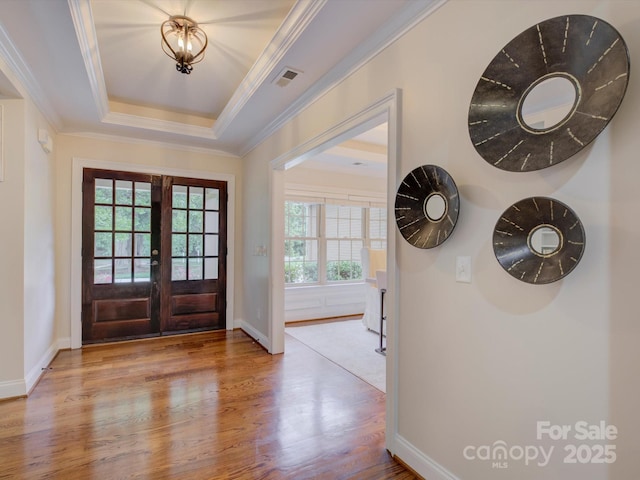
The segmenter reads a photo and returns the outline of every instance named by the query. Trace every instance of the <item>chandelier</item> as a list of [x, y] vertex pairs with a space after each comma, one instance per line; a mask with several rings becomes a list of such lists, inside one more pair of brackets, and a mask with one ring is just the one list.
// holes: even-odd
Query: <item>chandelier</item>
[[197, 23], [190, 18], [185, 16], [173, 16], [161, 24], [162, 46], [163, 52], [176, 61], [176, 70], [184, 74], [190, 74], [193, 69], [193, 64], [198, 63], [204, 58], [204, 53], [208, 43], [207, 37], [203, 30], [199, 28]]

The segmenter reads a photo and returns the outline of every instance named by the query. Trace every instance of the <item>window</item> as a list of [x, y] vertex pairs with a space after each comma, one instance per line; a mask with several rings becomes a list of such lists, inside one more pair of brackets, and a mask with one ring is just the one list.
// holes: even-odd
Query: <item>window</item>
[[386, 234], [387, 228], [386, 209], [377, 207], [372, 207], [368, 209], [368, 221], [370, 248], [377, 249], [386, 249]]
[[378, 207], [347, 206], [330, 204], [309, 203], [290, 200], [285, 202], [285, 284], [320, 284], [362, 280], [362, 272], [361, 249], [365, 246], [382, 249], [386, 248], [386, 209]]
[[325, 205], [326, 257], [326, 281], [358, 280], [362, 278], [361, 250], [364, 244], [364, 209], [360, 207], [329, 205]]
[[318, 213], [320, 205], [316, 204], [299, 202], [286, 202], [285, 207], [285, 283], [318, 283], [318, 275], [319, 217]]

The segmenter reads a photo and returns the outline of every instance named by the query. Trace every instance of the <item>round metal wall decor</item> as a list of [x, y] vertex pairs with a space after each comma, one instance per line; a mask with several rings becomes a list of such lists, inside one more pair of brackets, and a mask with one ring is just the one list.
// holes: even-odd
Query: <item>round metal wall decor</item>
[[[476, 150], [489, 163], [500, 169], [517, 172], [539, 170], [559, 163], [574, 155], [592, 141], [605, 128], [616, 112], [625, 94], [629, 78], [629, 54], [623, 38], [610, 24], [598, 18], [585, 15], [567, 15], [546, 20], [529, 28], [510, 41], [491, 61], [478, 82], [472, 97], [468, 117], [470, 137]], [[565, 88], [565, 93], [552, 93], [557, 85]], [[545, 120], [544, 110], [555, 118]], [[534, 104], [534, 97], [541, 101]]]
[[585, 246], [585, 233], [581, 222], [573, 210], [562, 202], [548, 197], [531, 197], [519, 201], [508, 208], [496, 223], [493, 235], [493, 249], [498, 262], [510, 275], [524, 282], [534, 284], [544, 284], [556, 281], [569, 274], [581, 259]]
[[433, 165], [423, 165], [413, 170], [404, 178], [397, 191], [395, 203], [395, 214], [397, 226], [405, 240], [415, 247], [423, 249], [433, 248], [443, 243], [451, 234], [457, 222], [459, 210], [459, 197], [457, 187], [451, 176], [443, 168]]

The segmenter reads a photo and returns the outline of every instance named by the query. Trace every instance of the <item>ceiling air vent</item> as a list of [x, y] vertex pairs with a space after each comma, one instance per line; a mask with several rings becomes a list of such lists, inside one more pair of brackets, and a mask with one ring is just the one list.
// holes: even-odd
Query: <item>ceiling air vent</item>
[[286, 67], [278, 74], [273, 82], [277, 85], [281, 87], [285, 87], [294, 79], [303, 72], [297, 71], [289, 67]]

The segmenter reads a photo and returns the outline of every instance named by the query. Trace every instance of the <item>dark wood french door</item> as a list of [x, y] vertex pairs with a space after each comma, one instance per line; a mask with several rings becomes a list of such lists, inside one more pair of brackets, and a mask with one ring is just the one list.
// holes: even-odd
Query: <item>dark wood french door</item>
[[83, 280], [82, 305], [83, 343], [88, 343], [203, 330], [226, 328], [226, 233], [227, 182], [85, 168], [83, 175]]

